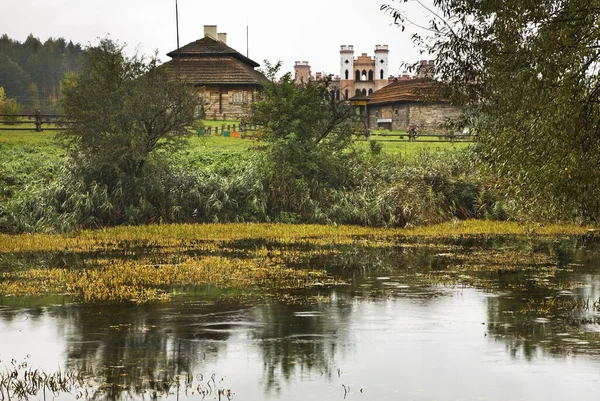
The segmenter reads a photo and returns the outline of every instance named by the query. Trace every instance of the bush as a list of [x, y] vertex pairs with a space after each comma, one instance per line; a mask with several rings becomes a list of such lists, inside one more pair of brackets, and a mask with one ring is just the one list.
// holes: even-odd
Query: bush
[[4, 123], [11, 125], [14, 125], [18, 118], [19, 117], [15, 115], [21, 114], [22, 108], [15, 99], [8, 99], [0, 103], [0, 114], [11, 115], [9, 116], [4, 116], [3, 119]]

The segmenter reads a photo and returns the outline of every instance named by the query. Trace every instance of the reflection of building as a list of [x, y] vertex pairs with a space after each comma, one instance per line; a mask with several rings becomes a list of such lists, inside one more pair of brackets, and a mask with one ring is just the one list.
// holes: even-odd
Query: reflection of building
[[204, 38], [188, 44], [167, 54], [173, 59], [165, 64], [170, 66], [176, 73], [183, 76], [193, 85], [203, 89], [203, 94], [206, 114], [208, 118], [231, 119], [238, 119], [246, 115], [246, 108], [254, 100], [256, 92], [261, 90], [266, 78], [263, 74], [253, 69], [260, 65], [226, 45], [226, 34], [217, 32], [217, 26], [204, 26]]
[[382, 128], [407, 131], [412, 126], [419, 130], [436, 132], [440, 130], [440, 125], [458, 118], [461, 113], [461, 109], [439, 95], [439, 83], [429, 78], [418, 78], [407, 80], [398, 80], [385, 87], [369, 96], [368, 112], [369, 129]]

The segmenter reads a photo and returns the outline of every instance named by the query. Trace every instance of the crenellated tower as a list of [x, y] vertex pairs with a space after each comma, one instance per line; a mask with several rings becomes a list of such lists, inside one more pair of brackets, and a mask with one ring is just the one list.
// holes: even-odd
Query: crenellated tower
[[354, 52], [353, 45], [342, 45], [340, 52], [340, 80], [353, 80], [353, 72]]
[[385, 86], [389, 84], [388, 77], [388, 56], [389, 52], [388, 45], [376, 45], [375, 50], [375, 63], [376, 75], [375, 82], [376, 90], [380, 89]]

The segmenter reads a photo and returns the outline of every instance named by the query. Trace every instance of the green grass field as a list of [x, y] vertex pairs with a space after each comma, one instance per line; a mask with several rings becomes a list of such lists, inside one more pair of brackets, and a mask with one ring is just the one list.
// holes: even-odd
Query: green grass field
[[[469, 146], [469, 143], [454, 143], [438, 141], [426, 142], [415, 142], [397, 141], [398, 137], [386, 137], [385, 133], [397, 135], [402, 132], [390, 131], [380, 132], [375, 130], [375, 135], [370, 136], [369, 140], [360, 140], [356, 142], [356, 146], [363, 149], [369, 149], [368, 141], [377, 141], [383, 143], [383, 152], [392, 155], [399, 155], [404, 158], [410, 159], [425, 151], [435, 152], [459, 149]], [[62, 150], [55, 140], [56, 131], [47, 131], [37, 132], [33, 130], [29, 131], [16, 131], [6, 130], [7, 126], [0, 124], [0, 145], [20, 147], [32, 147], [45, 154], [62, 154]], [[199, 136], [194, 133], [190, 135], [190, 148], [185, 152], [191, 155], [211, 152], [222, 154], [230, 152], [237, 153], [243, 152], [258, 144], [257, 140], [234, 138], [228, 138], [220, 136]], [[205, 120], [205, 126], [216, 127], [220, 128], [224, 125], [239, 125], [238, 121], [220, 121]]]

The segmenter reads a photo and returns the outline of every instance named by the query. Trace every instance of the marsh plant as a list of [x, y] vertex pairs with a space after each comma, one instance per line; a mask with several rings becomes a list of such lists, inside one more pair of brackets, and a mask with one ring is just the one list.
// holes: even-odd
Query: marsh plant
[[85, 379], [82, 373], [74, 370], [59, 371], [50, 373], [38, 368], [36, 369], [31, 368], [29, 362], [29, 355], [25, 360], [20, 362], [14, 359], [0, 371], [0, 400], [28, 400], [34, 398], [44, 400], [49, 400], [59, 396], [62, 393], [68, 393], [75, 394], [79, 398], [88, 393], [88, 387]]

